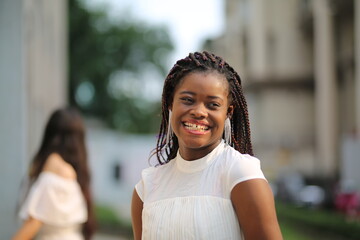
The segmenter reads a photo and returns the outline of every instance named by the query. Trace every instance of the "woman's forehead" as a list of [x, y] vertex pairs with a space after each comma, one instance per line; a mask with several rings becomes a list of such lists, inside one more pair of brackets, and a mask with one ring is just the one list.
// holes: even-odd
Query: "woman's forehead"
[[201, 88], [197, 90], [203, 90], [203, 88], [212, 87], [216, 87], [219, 91], [220, 89], [227, 92], [229, 92], [229, 84], [225, 76], [215, 71], [211, 71], [213, 72], [194, 72], [190, 73], [183, 77], [177, 86], [175, 90], [181, 88], [185, 86], [189, 87], [191, 86]]
[[175, 94], [184, 93], [191, 93], [195, 95], [220, 96], [223, 98], [228, 96], [229, 92], [229, 85], [225, 77], [221, 74], [214, 72], [198, 72], [196, 73], [192, 73], [185, 76], [178, 85], [175, 90]]
[[228, 88], [229, 85], [225, 75], [220, 73], [215, 70], [210, 70], [206, 71], [194, 71], [187, 74], [182, 77], [179, 81], [176, 87], [178, 88], [179, 87], [183, 85], [185, 79], [186, 80], [188, 81], [199, 80], [196, 82], [203, 83], [201, 82], [206, 83], [214, 82], [214, 80], [216, 80], [221, 83], [223, 87]]

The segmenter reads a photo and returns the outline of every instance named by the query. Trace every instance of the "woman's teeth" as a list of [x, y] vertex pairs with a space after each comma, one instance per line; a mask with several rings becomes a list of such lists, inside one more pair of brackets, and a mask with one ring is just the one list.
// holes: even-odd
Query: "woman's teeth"
[[199, 131], [203, 131], [208, 130], [208, 127], [203, 125], [199, 125], [191, 123], [184, 123], [186, 129], [191, 130]]

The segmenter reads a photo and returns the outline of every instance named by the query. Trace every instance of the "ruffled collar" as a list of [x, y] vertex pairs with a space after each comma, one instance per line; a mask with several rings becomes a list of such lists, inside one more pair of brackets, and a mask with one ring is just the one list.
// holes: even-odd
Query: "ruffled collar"
[[216, 158], [216, 155], [217, 157], [223, 148], [224, 150], [225, 144], [223, 140], [222, 140], [216, 148], [215, 148], [209, 153], [205, 156], [201, 158], [195, 160], [189, 161], [182, 158], [178, 149], [177, 155], [175, 159], [175, 162], [178, 169], [183, 172], [191, 173], [200, 171], [204, 169], [212, 163]]

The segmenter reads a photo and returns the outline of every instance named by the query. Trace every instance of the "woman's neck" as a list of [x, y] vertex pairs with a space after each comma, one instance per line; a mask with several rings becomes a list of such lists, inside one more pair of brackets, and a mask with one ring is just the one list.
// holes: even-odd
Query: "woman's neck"
[[193, 148], [188, 146], [181, 146], [179, 143], [179, 151], [180, 155], [183, 159], [189, 161], [193, 161], [202, 158], [208, 154], [212, 151], [220, 144], [221, 140], [220, 140], [216, 142], [202, 147], [197, 148]]

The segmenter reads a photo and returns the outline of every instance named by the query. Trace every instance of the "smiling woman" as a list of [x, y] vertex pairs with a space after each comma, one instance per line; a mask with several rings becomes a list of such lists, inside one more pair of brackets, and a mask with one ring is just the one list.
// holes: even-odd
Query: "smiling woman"
[[215, 239], [257, 239], [278, 240], [282, 239], [275, 211], [273, 196], [260, 166], [260, 161], [253, 156], [247, 106], [242, 90], [240, 76], [223, 59], [208, 52], [196, 52], [176, 62], [165, 80], [162, 97], [162, 119], [159, 137], [155, 151], [159, 165], [143, 170], [141, 179], [135, 187], [132, 202], [132, 220], [135, 239], [180, 239]]
[[232, 114], [233, 107], [228, 100], [229, 91], [226, 79], [221, 75], [215, 72], [195, 72], [185, 76], [176, 88], [174, 93], [174, 97], [172, 105], [172, 114], [171, 125], [175, 134], [179, 141], [180, 152], [185, 159], [192, 160], [200, 158], [204, 156], [210, 152], [218, 145], [223, 133], [225, 119]]

